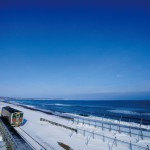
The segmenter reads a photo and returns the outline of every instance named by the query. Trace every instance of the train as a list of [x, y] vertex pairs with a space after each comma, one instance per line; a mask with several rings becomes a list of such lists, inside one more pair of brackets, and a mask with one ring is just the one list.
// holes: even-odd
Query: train
[[12, 126], [16, 126], [14, 127], [20, 126], [23, 122], [23, 112], [8, 106], [4, 107], [2, 107], [1, 116], [2, 117]]

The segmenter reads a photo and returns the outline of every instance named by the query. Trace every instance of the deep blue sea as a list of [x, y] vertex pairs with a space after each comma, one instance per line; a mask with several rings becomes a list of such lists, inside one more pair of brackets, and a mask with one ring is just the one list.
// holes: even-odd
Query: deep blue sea
[[102, 100], [104, 101], [90, 100], [92, 101], [86, 100], [88, 101], [84, 100], [8, 100], [12, 102], [30, 106], [40, 109], [48, 110], [58, 112], [67, 113], [71, 113], [86, 116], [95, 116], [100, 117], [104, 116], [108, 118], [114, 119], [118, 119], [122, 116], [124, 119], [124, 120], [128, 121], [129, 118], [133, 119], [136, 118], [141, 118], [150, 119], [150, 100], [129, 100], [125, 101], [121, 100], [114, 101]]

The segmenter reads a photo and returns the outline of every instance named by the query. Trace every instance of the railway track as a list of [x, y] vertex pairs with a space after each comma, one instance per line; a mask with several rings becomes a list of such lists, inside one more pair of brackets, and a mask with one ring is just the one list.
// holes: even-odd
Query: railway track
[[1, 118], [1, 119], [5, 126], [8, 130], [12, 136], [16, 144], [15, 150], [56, 150], [55, 148], [49, 145], [48, 148], [43, 146], [42, 144], [41, 144], [34, 138], [28, 133], [25, 130], [20, 127], [14, 127], [9, 124], [4, 118]]
[[14, 127], [15, 131], [27, 142], [25, 143], [29, 143], [27, 144], [31, 146], [30, 147], [34, 150], [48, 150], [36, 140], [28, 133], [23, 129], [20, 127]]
[[15, 150], [33, 150], [33, 147], [32, 149], [30, 145], [29, 147], [29, 145], [21, 136], [18, 132], [15, 132], [17, 131], [13, 128], [15, 127], [13, 127], [9, 124], [8, 123], [4, 118], [1, 118], [1, 119], [3, 122], [5, 126], [8, 130], [9, 132], [12, 136], [15, 141], [16, 145], [16, 146]]

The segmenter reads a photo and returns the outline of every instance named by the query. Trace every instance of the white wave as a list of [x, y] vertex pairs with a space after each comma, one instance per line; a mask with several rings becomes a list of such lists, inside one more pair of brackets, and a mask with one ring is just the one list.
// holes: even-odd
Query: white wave
[[31, 108], [37, 108], [35, 106], [31, 105], [23, 105]]
[[133, 111], [125, 110], [107, 110], [110, 112], [116, 113], [129, 114], [134, 114], [139, 115], [141, 114]]
[[108, 110], [109, 112], [118, 113], [126, 114], [131, 115], [145, 115], [150, 116], [150, 113], [139, 113], [134, 111], [124, 110]]
[[141, 113], [148, 116], [150, 116], [150, 113]]
[[68, 107], [73, 105], [62, 104], [56, 103], [58, 104], [46, 104], [43, 106], [68, 106]]

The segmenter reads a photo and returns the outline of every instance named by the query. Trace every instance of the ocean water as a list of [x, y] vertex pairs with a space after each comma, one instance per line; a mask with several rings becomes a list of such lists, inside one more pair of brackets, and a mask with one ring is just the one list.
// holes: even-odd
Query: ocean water
[[119, 120], [121, 118], [120, 117], [125, 121], [129, 121], [140, 122], [141, 118], [143, 119], [143, 122], [149, 122], [148, 125], [150, 122], [150, 101], [146, 100], [134, 100], [121, 101], [123, 100], [117, 101], [110, 101], [106, 100], [100, 101], [90, 100], [92, 101], [86, 100], [60, 100], [9, 100], [10, 102], [17, 103], [34, 107], [40, 109], [48, 110], [56, 112], [67, 113], [75, 114], [84, 116], [88, 117], [89, 116], [93, 116], [100, 117], [104, 116], [107, 118], [115, 119]]

